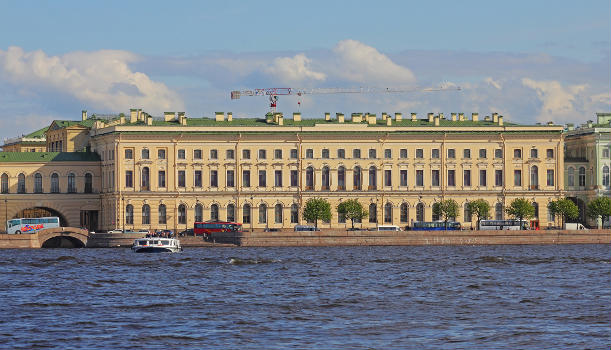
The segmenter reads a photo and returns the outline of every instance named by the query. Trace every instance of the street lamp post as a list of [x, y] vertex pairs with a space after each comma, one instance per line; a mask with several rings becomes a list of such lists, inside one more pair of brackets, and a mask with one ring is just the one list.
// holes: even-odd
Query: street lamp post
[[254, 204], [253, 200], [253, 196], [251, 194], [250, 199], [251, 200], [249, 212], [249, 217], [251, 228], [251, 230], [249, 231], [253, 232], [253, 204]]
[[4, 199], [5, 207], [5, 231], [8, 232], [8, 222], [7, 224], [8, 219], [8, 215], [7, 206], [8, 206], [7, 202], [8, 202], [7, 198]]
[[123, 217], [121, 218], [122, 222], [122, 232], [125, 233], [125, 209], [124, 200], [124, 196], [122, 196], [122, 207]]

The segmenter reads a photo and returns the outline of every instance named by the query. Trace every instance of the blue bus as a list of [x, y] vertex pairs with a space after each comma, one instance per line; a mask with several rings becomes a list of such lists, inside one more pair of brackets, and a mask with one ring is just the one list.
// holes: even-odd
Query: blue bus
[[442, 221], [426, 222], [422, 222], [414, 222], [412, 226], [411, 230], [423, 231], [450, 230], [460, 230], [461, 226], [459, 222], [447, 221], [447, 229], [446, 227], [446, 223]]

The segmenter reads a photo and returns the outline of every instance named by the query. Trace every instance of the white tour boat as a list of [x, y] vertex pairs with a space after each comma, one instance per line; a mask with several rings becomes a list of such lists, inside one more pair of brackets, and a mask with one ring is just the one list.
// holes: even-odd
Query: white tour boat
[[148, 252], [179, 252], [183, 250], [178, 239], [170, 238], [152, 237], [150, 238], [143, 238], [135, 239], [134, 243], [131, 249], [135, 252], [141, 253]]

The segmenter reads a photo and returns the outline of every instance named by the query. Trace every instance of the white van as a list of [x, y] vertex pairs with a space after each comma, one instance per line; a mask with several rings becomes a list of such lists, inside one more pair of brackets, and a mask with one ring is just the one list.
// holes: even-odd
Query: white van
[[379, 225], [381, 226], [377, 226], [377, 231], [402, 231], [399, 226], [393, 225]]

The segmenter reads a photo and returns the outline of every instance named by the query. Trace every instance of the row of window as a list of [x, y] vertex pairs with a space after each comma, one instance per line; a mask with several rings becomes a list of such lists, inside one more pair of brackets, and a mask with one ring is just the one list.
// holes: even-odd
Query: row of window
[[[579, 187], [586, 187], [586, 168], [582, 166], [578, 168], [578, 172], [577, 177]], [[609, 166], [605, 165], [602, 169], [602, 186], [609, 187], [610, 185], [610, 171]], [[571, 187], [575, 186], [575, 168], [569, 167], [567, 171], [567, 186]]]
[[[362, 169], [358, 166], [353, 169], [353, 190], [362, 190]], [[305, 174], [305, 190], [313, 190], [315, 181], [313, 167], [307, 167]], [[377, 179], [378, 169], [372, 165], [368, 172], [369, 185], [368, 190], [377, 190]], [[150, 171], [148, 167], [143, 167], [141, 171], [141, 190], [150, 190]], [[321, 175], [321, 190], [330, 190], [330, 171], [328, 167], [323, 167]], [[346, 168], [339, 166], [337, 177], [337, 185], [339, 190], [346, 190]], [[235, 187], [235, 170], [226, 170], [225, 187]], [[539, 184], [538, 166], [531, 166], [531, 174], [530, 185], [536, 188]], [[218, 170], [210, 170], [209, 186], [214, 188], [219, 187], [219, 181]], [[494, 186], [504, 186], [503, 170], [497, 169], [494, 172]], [[186, 170], [177, 170], [177, 187], [186, 187]], [[251, 187], [251, 170], [242, 170], [242, 187]], [[258, 170], [258, 187], [267, 187], [267, 170]], [[283, 170], [274, 170], [274, 187], [283, 187]], [[298, 170], [290, 170], [290, 187], [299, 187], [299, 177]], [[456, 173], [455, 169], [448, 169], [447, 174], [447, 186], [456, 186]], [[383, 170], [383, 186], [392, 187], [392, 170]], [[424, 170], [415, 170], [415, 186], [420, 187], [424, 186]], [[431, 186], [436, 187], [440, 186], [440, 170], [431, 170]], [[193, 187], [202, 187], [202, 170], [194, 170]], [[472, 186], [472, 181], [471, 169], [465, 169], [463, 173], [463, 186]], [[125, 177], [125, 187], [134, 188], [133, 170], [127, 170]], [[166, 171], [161, 169], [158, 173], [158, 188], [166, 188]], [[487, 186], [488, 176], [487, 170], [479, 169], [479, 186]], [[403, 187], [408, 186], [408, 170], [400, 170], [399, 185]], [[546, 186], [555, 186], [555, 171], [548, 168]], [[514, 186], [522, 186], [522, 170], [514, 170]]]
[[[33, 193], [44, 193], [43, 182], [43, 175], [37, 172], [34, 176], [34, 186]], [[77, 193], [76, 182], [76, 175], [73, 173], [69, 173], [67, 179], [67, 184], [66, 193]], [[57, 173], [52, 173], [50, 179], [50, 193], [60, 193], [59, 176]], [[17, 189], [17, 193], [28, 193], [26, 186], [26, 175], [22, 173], [18, 175]], [[91, 173], [85, 173], [85, 180], [83, 192], [86, 193], [93, 193], [93, 178]], [[1, 176], [0, 184], [1, 182], [1, 193], [9, 193], [9, 178], [6, 173]]]
[[[235, 159], [235, 152], [231, 149], [225, 150], [225, 159], [231, 160]], [[217, 149], [211, 149], [209, 155], [209, 160], [217, 160], [219, 156]], [[198, 160], [202, 159], [202, 149], [195, 149], [193, 152], [193, 159]], [[166, 159], [166, 149], [157, 149], [157, 159]], [[267, 150], [263, 149], [258, 149], [258, 159], [267, 159]], [[282, 149], [274, 149], [274, 159], [283, 159], [283, 153]], [[315, 155], [313, 149], [306, 149], [305, 154], [305, 159], [313, 159]], [[452, 148], [447, 150], [447, 158], [452, 159], [456, 158], [456, 150]], [[352, 149], [352, 158], [361, 159], [361, 149]], [[431, 158], [435, 159], [440, 157], [440, 149], [436, 148], [431, 150]], [[345, 149], [337, 149], [337, 158], [342, 159], [346, 159], [346, 154]], [[141, 159], [150, 159], [149, 149], [144, 148], [141, 152]], [[177, 152], [177, 159], [186, 159], [186, 151], [180, 148]], [[251, 159], [251, 151], [245, 148], [242, 152], [242, 159]], [[503, 158], [503, 153], [502, 149], [494, 149], [494, 158], [499, 159]], [[424, 149], [418, 148], [415, 151], [415, 158], [424, 158]], [[330, 152], [328, 148], [321, 151], [321, 158], [326, 159], [330, 159]], [[377, 149], [369, 149], [368, 156], [371, 159], [377, 159]], [[408, 148], [400, 149], [399, 158], [408, 158]], [[133, 149], [125, 149], [125, 159], [133, 159]], [[392, 159], [392, 149], [384, 149], [384, 159]], [[479, 159], [487, 159], [487, 149], [479, 149]], [[290, 149], [290, 159], [298, 159], [298, 153], [297, 149]], [[471, 159], [471, 149], [463, 149], [463, 158], [467, 159]], [[514, 149], [514, 158], [518, 159], [522, 159], [522, 149]], [[549, 160], [554, 158], [554, 149], [546, 149], [546, 155]], [[530, 158], [538, 158], [538, 150], [534, 148], [530, 150]]]

